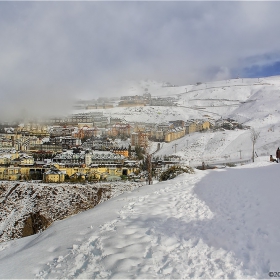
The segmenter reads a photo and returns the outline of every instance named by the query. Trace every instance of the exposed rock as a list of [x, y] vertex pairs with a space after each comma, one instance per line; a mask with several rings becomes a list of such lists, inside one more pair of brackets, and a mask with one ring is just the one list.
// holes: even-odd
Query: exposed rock
[[34, 213], [30, 213], [30, 214], [24, 222], [24, 226], [22, 230], [22, 237], [30, 236], [46, 229], [52, 222], [53, 221], [49, 220], [42, 215], [38, 212]]
[[98, 204], [122, 193], [126, 191], [130, 191], [143, 185], [143, 183], [129, 182], [86, 184], [52, 184], [30, 183], [0, 182], [0, 189], [2, 192], [0, 195], [0, 242], [7, 241], [12, 239], [19, 238], [35, 234], [44, 230], [57, 220], [61, 220], [72, 215], [79, 213], [94, 207]]

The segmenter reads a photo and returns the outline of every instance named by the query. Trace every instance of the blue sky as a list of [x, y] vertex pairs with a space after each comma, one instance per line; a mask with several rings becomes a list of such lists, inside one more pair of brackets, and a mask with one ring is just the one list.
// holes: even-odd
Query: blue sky
[[245, 69], [244, 72], [244, 76], [250, 78], [260, 77], [264, 77], [275, 76], [280, 75], [280, 60], [278, 61], [276, 61], [271, 64], [266, 65], [262, 66], [257, 65], [253, 65], [250, 67]]
[[[46, 103], [51, 105], [53, 111], [60, 110], [62, 104], [66, 109], [68, 101], [77, 96], [89, 95], [93, 97], [108, 95], [108, 88], [114, 88], [123, 81], [131, 79], [136, 80], [147, 79], [170, 82], [174, 84], [183, 85], [194, 83], [198, 81], [210, 81], [235, 78], [237, 74], [241, 77], [255, 77], [279, 74], [280, 46], [279, 28], [280, 24], [279, 10], [280, 2], [246, 2], [200, 1], [128, 2], [0, 2], [0, 94], [5, 103], [0, 104], [0, 112], [14, 112], [15, 108], [28, 107], [37, 112], [47, 111]], [[54, 97], [56, 99], [57, 109], [51, 101]]]

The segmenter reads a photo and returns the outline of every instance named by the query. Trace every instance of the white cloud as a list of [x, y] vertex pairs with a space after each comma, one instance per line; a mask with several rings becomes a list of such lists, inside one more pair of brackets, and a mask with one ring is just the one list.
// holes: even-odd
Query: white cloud
[[[233, 72], [248, 66], [254, 57], [260, 63], [267, 63], [267, 54], [271, 54], [270, 62], [279, 59], [280, 38], [277, 36], [280, 19], [277, 12], [280, 6], [280, 2], [214, 2], [22, 2], [0, 3], [0, 66], [0, 95], [9, 98], [11, 104], [14, 99], [20, 100], [21, 105], [28, 98], [40, 96], [44, 100], [45, 95], [52, 99], [60, 92], [62, 103], [68, 98], [86, 92], [101, 92], [106, 95], [106, 88], [112, 86], [118, 81], [126, 79], [145, 79], [167, 80], [173, 83], [182, 84], [225, 78], [230, 78]], [[35, 106], [40, 107], [39, 100]]]
[[219, 71], [217, 72], [215, 76], [215, 80], [222, 80], [229, 79], [231, 76], [230, 70], [226, 67], [221, 67]]

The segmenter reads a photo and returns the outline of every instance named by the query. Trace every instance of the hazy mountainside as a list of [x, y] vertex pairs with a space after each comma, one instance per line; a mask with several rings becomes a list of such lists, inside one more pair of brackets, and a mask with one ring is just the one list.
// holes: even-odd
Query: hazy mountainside
[[[280, 97], [280, 75], [275, 77], [248, 79], [236, 79], [182, 86], [172, 86], [162, 83], [158, 83], [151, 81], [144, 81], [136, 83], [130, 83], [129, 86], [123, 88], [119, 95], [141, 95], [146, 91], [151, 93], [152, 97], [163, 97], [170, 96], [176, 98], [176, 106], [156, 106], [134, 107], [127, 108], [121, 107], [117, 107], [106, 110], [101, 110], [106, 116], [115, 116], [123, 119], [129, 122], [138, 122], [157, 123], [180, 119], [186, 121], [192, 119], [208, 119], [217, 120], [221, 118], [231, 118], [236, 120], [240, 123], [247, 126], [253, 127], [260, 135], [256, 145], [256, 149], [257, 155], [274, 155], [277, 147], [280, 146], [280, 113], [279, 105]], [[176, 146], [176, 154], [181, 156], [188, 161], [192, 166], [202, 161], [233, 161], [245, 159], [249, 159], [252, 155], [252, 144], [249, 130], [239, 130], [231, 131], [226, 131], [199, 133], [191, 134], [170, 143], [161, 143], [162, 149], [154, 155], [159, 156], [171, 154], [175, 154], [175, 144]]]
[[[273, 123], [278, 123], [279, 119], [279, 110], [277, 106], [280, 96], [280, 76], [255, 79], [235, 79], [215, 82], [203, 83], [197, 85], [175, 86], [167, 86], [163, 83], [158, 83], [153, 81], [131, 82], [116, 90], [118, 96], [133, 95], [141, 95], [148, 91], [154, 97], [172, 97], [176, 98], [177, 106], [165, 106], [125, 107], [117, 107], [105, 110], [99, 109], [107, 116], [117, 116], [129, 122], [162, 122], [177, 119], [188, 120], [194, 118], [205, 118], [209, 117], [215, 119], [230, 117], [235, 119], [245, 124], [253, 125], [257, 128], [261, 128], [272, 123], [259, 123], [259, 120], [263, 120], [271, 115], [274, 117]], [[77, 110], [73, 113], [88, 112], [97, 110]]]
[[[236, 79], [205, 83], [198, 83], [197, 85], [173, 86], [167, 83], [159, 83], [152, 81], [131, 82], [127, 84], [118, 92], [119, 96], [126, 95], [141, 95], [145, 92], [151, 93], [152, 97], [164, 97], [168, 96], [176, 98], [176, 106], [167, 106], [123, 107], [117, 107], [110, 109], [102, 110], [105, 116], [111, 116], [118, 117], [128, 122], [138, 122], [155, 123], [166, 122], [174, 120], [207, 119], [217, 120], [221, 118], [231, 118], [236, 120], [240, 123], [247, 126], [253, 127], [260, 135], [256, 145], [257, 154], [267, 156], [275, 153], [276, 148], [280, 145], [280, 112], [278, 104], [280, 100], [280, 75], [275, 77], [248, 79]], [[194, 165], [202, 161], [219, 161], [245, 159], [249, 159], [252, 155], [252, 145], [250, 137], [250, 133], [247, 129], [246, 130], [232, 131], [199, 133], [195, 133], [167, 144], [165, 143], [161, 144], [162, 148], [159, 152], [154, 154], [159, 156], [171, 154], [175, 154], [175, 144], [176, 146], [176, 154], [181, 156], [191, 164]], [[91, 112], [89, 110], [75, 112]]]

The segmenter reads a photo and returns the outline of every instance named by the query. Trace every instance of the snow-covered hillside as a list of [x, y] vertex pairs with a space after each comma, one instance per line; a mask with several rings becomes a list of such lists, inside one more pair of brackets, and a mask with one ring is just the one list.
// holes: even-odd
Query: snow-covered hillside
[[279, 270], [280, 249], [279, 218], [280, 207], [278, 201], [280, 190], [278, 186], [280, 165], [268, 162], [266, 158], [258, 158], [254, 164], [219, 170], [198, 171], [194, 174], [185, 174], [167, 182], [146, 186], [103, 203], [92, 209], [54, 224], [42, 233], [6, 243], [0, 244], [0, 278], [124, 278], [128, 279], [139, 278], [269, 278], [268, 273]]
[[[199, 133], [199, 132], [184, 136], [184, 137], [169, 143], [161, 143], [161, 149], [153, 155], [161, 157], [165, 155], [179, 155], [189, 166], [197, 166], [204, 162], [206, 164], [233, 163], [245, 163], [252, 158], [252, 148], [251, 131], [247, 129], [248, 130], [240, 130], [210, 131], [203, 133]], [[272, 129], [260, 128], [255, 130], [260, 133], [255, 146], [255, 156], [266, 156], [267, 160], [271, 154], [275, 158], [276, 149], [280, 146], [280, 122]], [[175, 151], [175, 146], [176, 148], [176, 154]]]
[[[131, 82], [126, 84], [120, 89], [115, 91], [120, 95], [142, 95], [147, 91], [154, 97], [164, 97], [168, 96], [175, 97], [177, 101], [177, 106], [168, 107], [162, 106], [132, 107], [131, 108], [117, 107], [105, 110], [99, 109], [99, 111], [103, 111], [104, 115], [110, 116], [114, 115], [122, 118], [130, 122], [161, 122], [176, 119], [188, 120], [194, 118], [205, 118], [209, 117], [215, 119], [222, 117], [231, 117], [245, 124], [262, 127], [266, 124], [258, 122], [271, 114], [279, 116], [279, 111], [277, 106], [280, 95], [280, 76], [255, 79], [236, 79], [182, 86], [164, 86], [165, 84], [152, 81]], [[92, 110], [77, 110], [73, 113], [89, 112]], [[257, 117], [253, 117], [255, 113]]]
[[[207, 164], [223, 162], [235, 162], [250, 158], [252, 154], [252, 146], [250, 138], [250, 130], [235, 130], [233, 131], [220, 131], [201, 133], [195, 133], [184, 137], [169, 143], [162, 143], [159, 151], [154, 154], [156, 157], [159, 156], [174, 154], [181, 156], [182, 160], [187, 162], [188, 165], [195, 166], [199, 165], [203, 161]], [[241, 160], [240, 157], [240, 149], [241, 151]], [[175, 144], [176, 148], [176, 154], [175, 151]]]
[[[257, 155], [274, 155], [277, 148], [280, 144], [280, 111], [279, 107], [280, 95], [280, 76], [255, 79], [236, 79], [182, 86], [166, 87], [164, 83], [157, 83], [149, 80], [136, 83], [131, 83], [122, 88], [120, 95], [142, 95], [147, 88], [152, 96], [171, 96], [176, 97], [177, 102], [177, 106], [156, 106], [134, 107], [127, 108], [121, 107], [116, 107], [111, 109], [101, 110], [105, 116], [112, 116], [121, 118], [129, 122], [138, 122], [155, 123], [166, 122], [180, 119], [186, 121], [192, 119], [208, 119], [216, 120], [220, 118], [231, 118], [236, 120], [246, 126], [253, 127], [260, 135], [256, 145], [256, 149]], [[250, 159], [252, 155], [252, 144], [249, 130], [237, 130], [235, 131], [196, 133], [185, 136], [185, 137], [167, 144], [165, 143], [161, 144], [162, 150], [155, 154], [157, 156], [175, 154], [175, 145], [178, 144], [176, 147], [176, 154], [181, 156], [192, 165], [205, 161], [210, 163], [212, 162], [233, 161]]]

